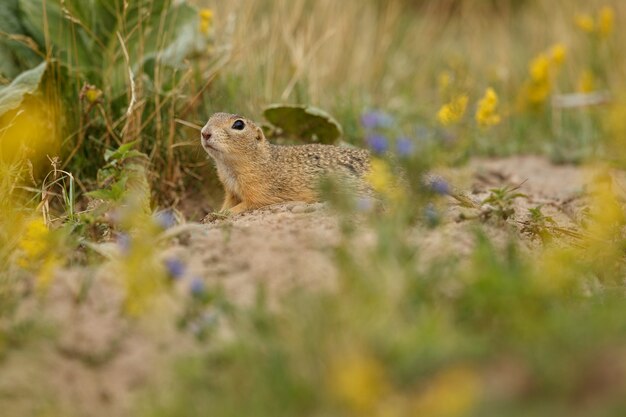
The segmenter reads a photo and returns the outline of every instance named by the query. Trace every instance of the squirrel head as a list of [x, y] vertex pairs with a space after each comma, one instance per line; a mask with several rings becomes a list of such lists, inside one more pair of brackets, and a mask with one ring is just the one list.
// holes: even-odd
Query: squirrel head
[[253, 159], [262, 155], [268, 146], [268, 142], [263, 133], [262, 129], [253, 122], [248, 119], [241, 116], [225, 113], [215, 113], [209, 119], [201, 131], [201, 143], [206, 152], [216, 160], [222, 162], [235, 161], [243, 159]]

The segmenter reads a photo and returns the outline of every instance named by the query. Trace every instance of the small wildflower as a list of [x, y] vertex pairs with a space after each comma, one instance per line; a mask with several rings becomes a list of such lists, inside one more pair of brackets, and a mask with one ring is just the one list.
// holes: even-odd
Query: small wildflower
[[533, 81], [540, 82], [549, 78], [550, 61], [544, 53], [540, 54], [531, 61], [529, 69], [530, 74]]
[[386, 128], [390, 127], [393, 123], [393, 118], [388, 114], [384, 112], [380, 111], [369, 111], [371, 112], [364, 113], [361, 117], [361, 122], [362, 126], [366, 129], [371, 130], [379, 128]]
[[560, 66], [565, 60], [567, 56], [567, 51], [566, 47], [562, 44], [560, 43], [556, 43], [558, 44], [553, 45], [551, 49], [551, 55], [553, 62], [556, 66]]
[[210, 30], [213, 19], [213, 10], [206, 8], [204, 8], [199, 11], [200, 22], [199, 25], [199, 29], [202, 34], [208, 35]]
[[483, 98], [479, 101], [477, 110], [475, 116], [477, 123], [484, 128], [496, 125], [500, 123], [501, 119], [500, 115], [497, 113], [498, 99], [496, 92], [491, 88], [487, 88]]
[[441, 195], [446, 195], [450, 194], [450, 187], [449, 185], [444, 179], [440, 178], [435, 178], [430, 184], [430, 189], [434, 192]]
[[192, 295], [197, 296], [201, 296], [204, 294], [205, 290], [205, 286], [204, 282], [201, 278], [197, 277], [194, 277], [190, 284], [190, 291]]
[[387, 150], [388, 146], [388, 142], [387, 138], [381, 135], [375, 134], [367, 137], [366, 140], [368, 145], [372, 150], [376, 154], [382, 154]]
[[425, 390], [416, 397], [413, 403], [414, 411], [413, 415], [434, 416], [443, 416], [452, 417], [468, 415], [477, 402], [481, 389], [481, 382], [479, 377], [474, 370], [466, 367], [458, 366], [454, 366], [439, 373], [427, 384]]
[[356, 206], [358, 211], [363, 212], [369, 212], [373, 209], [374, 205], [374, 200], [370, 197], [364, 196], [362, 197], [358, 197], [356, 201]]
[[334, 395], [352, 410], [363, 415], [370, 415], [382, 397], [386, 394], [389, 389], [389, 385], [382, 364], [370, 355], [358, 352], [355, 352], [337, 359], [331, 367], [329, 377], [330, 381], [329, 386], [332, 390]]
[[164, 264], [169, 275], [171, 277], [174, 279], [180, 279], [185, 273], [186, 268], [184, 264], [180, 260], [172, 258], [169, 258], [164, 261]]
[[370, 171], [366, 176], [366, 180], [370, 185], [374, 191], [393, 200], [400, 200], [403, 196], [390, 167], [386, 161], [380, 158], [372, 158], [370, 165]]
[[452, 78], [453, 78], [450, 72], [448, 71], [443, 71], [438, 75], [437, 80], [439, 90], [441, 94], [445, 93], [452, 82]]
[[433, 227], [437, 226], [440, 222], [440, 215], [439, 213], [433, 204], [428, 204], [423, 210], [423, 215], [425, 222], [429, 227]]
[[614, 26], [615, 14], [613, 8], [609, 6], [606, 6], [599, 10], [598, 17], [598, 26], [597, 30], [599, 35], [606, 38], [613, 32]]
[[584, 93], [589, 93], [595, 90], [595, 83], [593, 73], [589, 70], [583, 71], [578, 79], [577, 86], [577, 91]]
[[61, 261], [54, 255], [51, 254], [47, 256], [37, 274], [36, 279], [36, 288], [41, 291], [45, 291], [49, 287], [52, 282], [54, 277], [54, 273], [57, 267], [61, 266]]
[[168, 229], [176, 225], [176, 218], [174, 214], [171, 210], [165, 210], [157, 212], [154, 217], [157, 224], [163, 229]]
[[595, 25], [594, 20], [592, 16], [588, 14], [578, 14], [575, 18], [575, 23], [578, 28], [587, 33], [591, 33], [595, 30]]
[[128, 254], [130, 250], [131, 244], [131, 240], [130, 236], [126, 233], [119, 233], [117, 237], [117, 241], [116, 241], [119, 249], [122, 254]]
[[102, 90], [99, 89], [93, 85], [85, 84], [82, 88], [80, 94], [80, 98], [86, 99], [91, 105], [99, 101], [103, 94]]
[[448, 103], [443, 105], [437, 114], [437, 118], [440, 123], [445, 126], [455, 124], [460, 121], [465, 113], [467, 107], [468, 101], [468, 96], [465, 94], [461, 94], [453, 99]]
[[22, 252], [23, 256], [18, 259], [18, 264], [23, 267], [29, 267], [32, 263], [41, 259], [48, 250], [48, 245], [50, 232], [44, 223], [41, 219], [34, 219], [27, 223], [23, 238], [19, 241], [18, 246]]
[[412, 154], [414, 150], [414, 143], [410, 138], [406, 137], [399, 137], [396, 141], [396, 151], [399, 155], [404, 156], [408, 156]]

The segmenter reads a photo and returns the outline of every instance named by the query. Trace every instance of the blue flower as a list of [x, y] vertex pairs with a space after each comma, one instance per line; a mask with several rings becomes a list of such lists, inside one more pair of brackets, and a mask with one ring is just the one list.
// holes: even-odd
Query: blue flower
[[412, 154], [414, 149], [414, 143], [410, 138], [406, 137], [399, 137], [396, 141], [396, 150], [399, 155], [404, 156], [408, 156]]
[[372, 198], [370, 197], [365, 196], [363, 197], [359, 197], [356, 202], [356, 206], [358, 211], [363, 212], [368, 212], [372, 210], [374, 206], [374, 202]]
[[158, 212], [154, 214], [154, 219], [159, 226], [164, 229], [168, 229], [176, 225], [177, 221], [175, 216], [172, 210], [163, 210]]
[[440, 215], [439, 213], [432, 203], [430, 203], [423, 209], [423, 213], [424, 219], [426, 223], [429, 227], [433, 227], [437, 226], [440, 222]]
[[387, 150], [388, 146], [388, 142], [387, 138], [381, 135], [374, 134], [367, 137], [366, 140], [368, 145], [372, 150], [376, 154], [382, 154]]
[[197, 277], [194, 277], [190, 285], [190, 291], [192, 295], [197, 296], [204, 294], [205, 290], [205, 286], [204, 282], [201, 278]]
[[169, 275], [174, 279], [180, 279], [185, 273], [186, 268], [184, 264], [180, 260], [172, 258], [167, 258], [164, 262], [166, 268]]
[[375, 110], [364, 113], [361, 117], [361, 123], [364, 128], [370, 130], [378, 128], [386, 128], [390, 127], [393, 123], [393, 118], [388, 114], [384, 112]]
[[117, 241], [116, 242], [122, 254], [127, 254], [130, 250], [131, 244], [131, 240], [130, 236], [126, 233], [119, 233], [117, 237]]
[[446, 181], [441, 178], [435, 178], [429, 185], [431, 190], [436, 193], [440, 195], [449, 195], [450, 193], [450, 187], [448, 183]]

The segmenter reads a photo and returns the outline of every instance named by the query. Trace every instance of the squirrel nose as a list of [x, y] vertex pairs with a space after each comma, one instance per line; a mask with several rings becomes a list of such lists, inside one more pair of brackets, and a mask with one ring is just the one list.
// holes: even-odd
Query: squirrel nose
[[201, 135], [205, 140], [209, 140], [211, 138], [211, 134], [210, 131], [203, 131], [205, 130], [201, 131]]

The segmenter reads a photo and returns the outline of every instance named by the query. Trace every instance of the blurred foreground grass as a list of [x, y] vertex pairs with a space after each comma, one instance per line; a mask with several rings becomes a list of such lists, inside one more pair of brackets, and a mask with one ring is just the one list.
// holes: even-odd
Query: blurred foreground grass
[[[333, 252], [339, 279], [335, 291], [291, 291], [277, 310], [268, 306], [261, 288], [254, 308], [237, 308], [216, 288], [206, 288], [206, 277], [194, 277], [180, 313], [159, 324], [172, 330], [178, 322], [181, 340], [197, 335], [198, 345], [164, 365], [172, 380], [154, 379], [132, 408], [148, 415], [366, 415], [370, 416], [623, 415], [626, 411], [626, 308], [624, 302], [624, 203], [610, 176], [624, 169], [626, 49], [619, 36], [626, 9], [619, 1], [297, 1], [174, 2], [166, 0], [108, 1], [64, 1], [8, 0], [0, 6], [0, 184], [0, 365], [21, 349], [55, 342], [55, 326], [44, 317], [51, 287], [62, 278], [70, 282], [73, 304], [80, 307], [97, 285], [95, 270], [104, 267], [113, 269], [124, 297], [114, 313], [135, 323], [163, 315], [161, 300], [174, 292], [171, 283], [185, 274], [179, 259], [161, 259], [161, 250], [191, 226], [183, 218], [197, 220], [219, 201], [219, 185], [197, 142], [197, 129], [213, 111], [237, 112], [261, 121], [262, 110], [271, 103], [313, 104], [330, 112], [343, 127], [344, 141], [372, 149], [372, 170], [368, 179], [387, 209], [377, 212], [372, 201], [354, 200], [327, 183], [325, 189], [340, 220], [342, 235]], [[527, 213], [515, 212], [513, 201], [524, 197], [514, 188], [495, 189], [475, 208], [475, 247], [468, 258], [448, 251], [423, 257], [413, 235], [441, 226], [447, 195], [455, 188], [441, 180], [426, 188], [422, 176], [432, 169], [461, 164], [474, 155], [493, 156], [529, 152], [546, 154], [555, 161], [583, 163], [595, 172], [575, 228], [562, 228], [535, 206]], [[70, 415], [78, 413], [47, 398], [34, 402], [33, 414]], [[484, 230], [488, 226], [504, 230], [507, 240], [495, 244]], [[522, 222], [537, 244], [529, 251], [516, 227]], [[207, 311], [219, 311], [227, 337], [221, 337]], [[375, 236], [370, 246], [359, 245], [361, 227]], [[11, 395], [1, 394], [0, 406], [11, 403]]]

